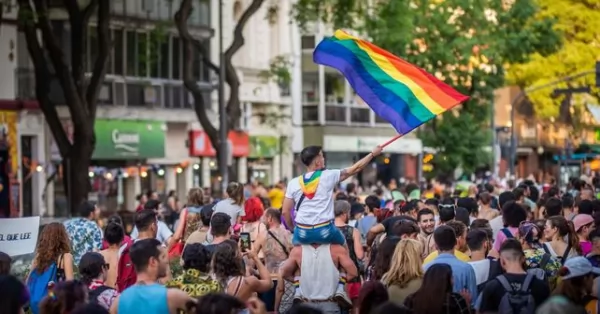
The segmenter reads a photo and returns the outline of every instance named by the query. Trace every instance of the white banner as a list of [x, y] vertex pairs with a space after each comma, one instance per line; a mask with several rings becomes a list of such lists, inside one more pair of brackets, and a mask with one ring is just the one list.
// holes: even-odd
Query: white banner
[[39, 216], [34, 217], [12, 218], [6, 218], [0, 219], [0, 251], [5, 253], [11, 256], [15, 256], [34, 253], [36, 247], [38, 236], [40, 220]]

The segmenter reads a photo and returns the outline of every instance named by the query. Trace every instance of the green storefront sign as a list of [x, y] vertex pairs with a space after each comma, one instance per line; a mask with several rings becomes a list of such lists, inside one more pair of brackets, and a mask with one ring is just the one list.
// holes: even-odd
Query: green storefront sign
[[249, 136], [250, 144], [250, 158], [270, 158], [275, 156], [279, 154], [279, 138], [272, 136]]
[[96, 120], [95, 124], [96, 142], [93, 159], [100, 160], [142, 159], [155, 158], [163, 158], [165, 155], [165, 140], [166, 128], [164, 122], [152, 121], [114, 120]]

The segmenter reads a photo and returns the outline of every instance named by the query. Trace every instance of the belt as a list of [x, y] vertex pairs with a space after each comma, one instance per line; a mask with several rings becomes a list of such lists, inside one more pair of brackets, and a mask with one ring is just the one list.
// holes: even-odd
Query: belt
[[328, 221], [314, 225], [296, 224], [296, 227], [303, 229], [314, 229], [330, 225], [331, 223], [332, 225], [332, 221]]
[[327, 299], [323, 300], [312, 300], [304, 298], [301, 298], [302, 303], [303, 302], [312, 303], [336, 303], [336, 301], [332, 298]]

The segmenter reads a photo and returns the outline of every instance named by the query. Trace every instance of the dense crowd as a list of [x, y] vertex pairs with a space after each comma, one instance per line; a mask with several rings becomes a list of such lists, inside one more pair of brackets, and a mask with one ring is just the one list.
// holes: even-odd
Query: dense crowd
[[406, 184], [384, 192], [380, 186], [364, 197], [357, 195], [354, 184], [339, 190], [339, 184], [359, 172], [382, 150], [376, 147], [372, 153], [345, 170], [324, 169], [325, 159], [320, 147], [306, 147], [300, 157], [308, 169], [302, 176], [269, 188], [258, 185], [251, 187], [235, 182], [229, 183], [224, 200], [212, 201], [201, 188], [189, 190], [186, 204], [179, 208], [171, 198], [161, 203], [152, 192], [140, 198], [131, 233], [118, 215], [110, 216], [100, 227], [97, 222], [100, 212], [94, 204], [87, 202], [80, 205], [80, 216], [61, 223], [51, 223], [43, 227], [30, 269], [25, 278], [10, 276], [10, 257], [0, 253], [0, 313], [15, 314], [25, 311], [35, 314], [107, 313], [413, 313], [419, 314], [458, 313], [598, 313], [600, 246], [600, 205], [590, 178], [573, 179], [564, 193], [554, 186], [540, 189], [533, 181], [525, 180], [512, 189], [500, 190], [492, 184], [473, 184], [465, 191], [428, 193], [415, 184]]

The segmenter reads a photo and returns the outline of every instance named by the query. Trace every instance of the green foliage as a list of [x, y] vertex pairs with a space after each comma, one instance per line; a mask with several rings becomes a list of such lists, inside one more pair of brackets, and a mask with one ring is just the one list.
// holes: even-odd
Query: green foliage
[[[142, 64], [147, 64], [151, 68], [155, 67], [158, 62], [160, 62], [160, 57], [161, 45], [168, 40], [168, 31], [173, 22], [161, 21], [156, 23], [155, 23], [152, 29], [148, 31], [148, 36], [138, 37], [138, 43], [139, 59]], [[143, 67], [138, 70], [140, 71], [139, 76], [148, 76], [148, 67]]]
[[[470, 96], [470, 100], [458, 108], [439, 117], [418, 131], [426, 146], [436, 149], [445, 158], [436, 158], [435, 173], [448, 174], [460, 165], [468, 174], [491, 159], [483, 148], [491, 144], [489, 119], [494, 90], [505, 85], [504, 64], [526, 62], [531, 54], [547, 55], [553, 52], [560, 41], [557, 33], [552, 29], [553, 21], [550, 17], [533, 18], [538, 11], [533, 0], [518, 0], [512, 7], [495, 0], [427, 0], [397, 1], [393, 0], [375, 1], [374, 7], [365, 10], [361, 0], [348, 1], [347, 7], [319, 14], [318, 8], [333, 7], [338, 1], [299, 0], [295, 8], [295, 15], [302, 25], [308, 25], [308, 21], [318, 18], [334, 23], [334, 27], [351, 27], [383, 48], [426, 70], [464, 94]], [[362, 27], [355, 21], [356, 13], [362, 13]]]
[[288, 56], [282, 56], [277, 56], [272, 59], [269, 65], [269, 69], [260, 72], [259, 77], [263, 79], [265, 83], [271, 80], [275, 81], [281, 85], [289, 85], [291, 81], [291, 76], [290, 69], [292, 65], [290, 60]]
[[[600, 1], [596, 0], [538, 0], [541, 10], [536, 14], [536, 19], [555, 19], [554, 29], [564, 35], [564, 45], [557, 51], [548, 56], [538, 53], [534, 53], [528, 62], [511, 66], [508, 70], [507, 76], [510, 83], [524, 87], [539, 86], [555, 80], [559, 78], [594, 69], [595, 62], [599, 60], [598, 53], [600, 22]], [[560, 102], [564, 99], [564, 95], [554, 98], [551, 95], [553, 88], [568, 88], [567, 82], [546, 89], [541, 89], [529, 94], [529, 98], [533, 104], [537, 116], [545, 119], [559, 116]], [[594, 75], [591, 75], [569, 82], [574, 87], [589, 85], [593, 85]], [[572, 101], [575, 112], [583, 110], [584, 102], [579, 96]], [[598, 100], [598, 90], [594, 89], [593, 94]]]

